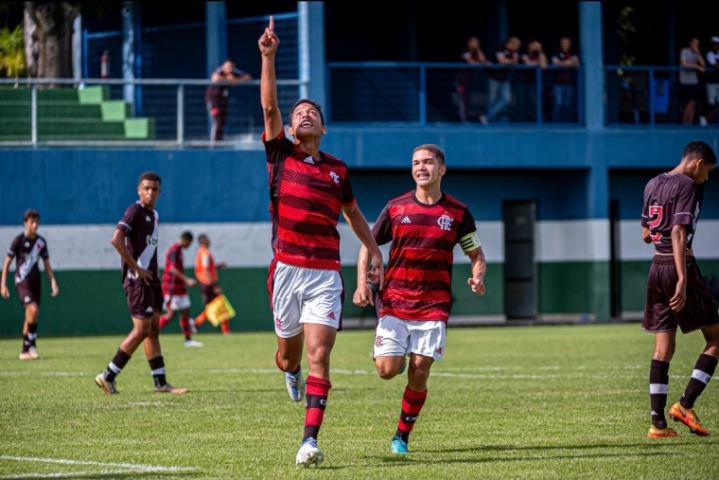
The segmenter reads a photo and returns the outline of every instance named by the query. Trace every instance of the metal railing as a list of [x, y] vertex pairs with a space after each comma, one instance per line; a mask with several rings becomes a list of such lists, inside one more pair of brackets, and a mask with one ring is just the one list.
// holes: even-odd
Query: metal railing
[[410, 123], [422, 126], [429, 124], [467, 122], [531, 124], [540, 125], [546, 123], [583, 124], [582, 109], [581, 68], [549, 66], [543, 69], [537, 66], [515, 65], [510, 67], [497, 65], [473, 65], [462, 63], [378, 62], [334, 62], [328, 64], [328, 117], [335, 122], [393, 122]]
[[607, 124], [642, 125], [683, 124], [683, 110], [690, 96], [694, 98], [696, 113], [692, 124], [716, 126], [719, 122], [719, 111], [708, 104], [704, 82], [700, 80], [696, 85], [683, 85], [680, 81], [680, 72], [685, 69], [675, 66], [635, 66], [609, 65], [605, 67], [607, 99]]
[[[165, 147], [224, 147], [243, 148], [256, 147], [263, 124], [258, 80], [243, 82], [233, 86], [228, 83], [185, 79], [143, 79], [133, 80], [111, 79], [0, 79], [0, 145], [12, 146], [71, 145], [79, 144], [104, 146], [123, 145]], [[210, 141], [211, 120], [206, 103], [206, 90], [209, 85], [226, 85], [229, 89], [229, 109], [225, 130], [225, 140]], [[281, 110], [286, 112], [298, 97], [300, 89], [306, 82], [294, 80], [278, 80], [278, 98]], [[143, 100], [141, 112], [131, 102], [123, 102], [127, 86], [141, 91]], [[83, 91], [97, 86], [104, 87], [106, 98], [81, 101]], [[147, 136], [128, 137], [128, 125], [134, 121], [147, 124]], [[124, 122], [124, 111], [129, 122]], [[139, 97], [136, 93], [129, 98]]]

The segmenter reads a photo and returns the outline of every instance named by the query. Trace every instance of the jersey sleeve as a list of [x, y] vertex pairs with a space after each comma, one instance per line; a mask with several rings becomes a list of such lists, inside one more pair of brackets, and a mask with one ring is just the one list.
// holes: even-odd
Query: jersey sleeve
[[389, 206], [385, 206], [381, 212], [372, 228], [372, 233], [377, 244], [380, 245], [386, 244], [392, 240], [392, 221], [389, 214]]
[[350, 180], [349, 171], [347, 171], [340, 185], [341, 189], [341, 199], [343, 205], [351, 205], [355, 202], [355, 198]]
[[15, 238], [11, 244], [11, 245], [7, 252], [7, 256], [11, 258], [17, 257], [20, 253], [20, 247], [22, 240], [22, 235], [20, 235]]
[[462, 222], [459, 227], [458, 232], [458, 238], [461, 238], [471, 233], [476, 231], [476, 226], [474, 217], [468, 209], [466, 209]]
[[127, 209], [118, 223], [116, 229], [120, 230], [126, 234], [130, 233], [135, 227], [139, 209], [137, 204], [133, 204]]
[[641, 223], [642, 227], [649, 228], [649, 223], [648, 225], [649, 220], [648, 203], [648, 198], [649, 184], [645, 187], [644, 194], [643, 203], [641, 215]]
[[48, 259], [49, 257], [49, 252], [47, 244], [47, 241], [43, 238], [42, 237], [43, 245], [43, 246], [39, 253], [40, 257], [44, 259]]
[[476, 250], [481, 247], [481, 243], [477, 233], [475, 220], [469, 209], [465, 209], [465, 214], [458, 229], [457, 241], [465, 254]]
[[696, 208], [697, 198], [697, 192], [696, 185], [692, 182], [682, 182], [678, 186], [674, 211], [671, 221], [671, 225], [692, 225], [694, 221], [694, 213]]
[[266, 157], [267, 164], [277, 164], [283, 161], [288, 155], [292, 147], [291, 142], [286, 137], [282, 129], [279, 134], [273, 139], [266, 139], [266, 132], [263, 132], [262, 136], [262, 140], [265, 147]]

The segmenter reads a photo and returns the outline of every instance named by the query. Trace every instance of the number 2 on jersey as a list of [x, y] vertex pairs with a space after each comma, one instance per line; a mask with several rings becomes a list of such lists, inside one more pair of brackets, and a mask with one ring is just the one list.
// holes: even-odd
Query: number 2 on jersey
[[661, 232], [656, 232], [655, 230], [661, 223], [663, 219], [663, 206], [659, 205], [653, 205], [649, 207], [648, 213], [650, 220], [647, 222], [650, 229], [650, 234], [651, 240], [655, 243], [660, 243], [662, 238]]

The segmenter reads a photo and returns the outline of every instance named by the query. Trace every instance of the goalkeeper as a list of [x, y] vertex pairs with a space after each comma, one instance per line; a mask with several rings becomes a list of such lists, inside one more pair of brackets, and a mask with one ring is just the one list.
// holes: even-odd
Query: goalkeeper
[[[219, 284], [219, 278], [217, 270], [226, 267], [225, 263], [216, 264], [213, 256], [210, 251], [210, 238], [205, 234], [200, 234], [198, 238], [199, 247], [195, 259], [195, 275], [200, 287], [205, 307], [216, 297], [222, 294], [222, 290]], [[207, 310], [205, 309], [195, 320], [195, 326], [198, 327], [207, 319]], [[230, 333], [229, 319], [220, 323], [221, 332], [225, 335]]]

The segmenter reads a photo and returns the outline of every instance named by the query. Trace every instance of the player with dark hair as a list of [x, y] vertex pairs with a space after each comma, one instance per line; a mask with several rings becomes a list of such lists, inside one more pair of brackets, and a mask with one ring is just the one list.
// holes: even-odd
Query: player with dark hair
[[683, 149], [681, 162], [671, 171], [652, 178], [645, 187], [642, 217], [642, 237], [645, 242], [654, 244], [655, 252], [648, 276], [643, 324], [645, 330], [655, 335], [655, 346], [649, 374], [649, 387], [651, 411], [651, 426], [647, 436], [651, 438], [674, 437], [678, 433], [667, 426], [664, 412], [668, 393], [669, 367], [675, 348], [677, 326], [686, 334], [695, 330], [701, 330], [706, 342], [704, 350], [697, 361], [681, 399], [670, 408], [668, 413], [671, 418], [687, 425], [692, 433], [703, 436], [710, 435], [694, 411], [695, 402], [708, 383], [715, 370], [719, 356], [719, 315], [716, 304], [708, 287], [700, 272], [693, 254], [692, 245], [703, 197], [704, 185], [711, 171], [716, 165], [716, 155], [708, 144], [694, 140]]
[[172, 244], [168, 249], [165, 256], [165, 266], [162, 278], [162, 289], [166, 313], [160, 317], [160, 328], [163, 329], [174, 317], [176, 311], [180, 312], [180, 326], [183, 332], [185, 339], [184, 343], [185, 347], [202, 347], [202, 343], [192, 339], [192, 320], [189, 315], [191, 303], [187, 288], [197, 285], [195, 279], [185, 276], [183, 251], [192, 244], [193, 236], [191, 232], [183, 231], [178, 242]]
[[320, 106], [308, 99], [300, 99], [291, 110], [289, 132], [295, 138], [294, 143], [285, 137], [282, 118], [278, 107], [275, 62], [279, 41], [274, 29], [274, 19], [270, 16], [270, 23], [258, 41], [262, 59], [261, 94], [265, 130], [263, 135], [270, 185], [270, 211], [273, 222], [272, 244], [274, 255], [268, 278], [268, 284], [278, 346], [275, 358], [278, 368], [285, 372], [285, 381], [292, 401], [302, 400], [304, 383], [300, 367], [303, 347], [306, 342], [309, 371], [307, 383], [304, 437], [296, 458], [297, 465], [319, 465], [325, 456], [316, 443], [331, 386], [329, 365], [330, 353], [341, 325], [343, 284], [340, 273], [339, 236], [336, 226], [341, 212], [353, 231], [370, 252], [374, 271], [382, 270], [382, 257], [365, 219], [357, 205], [352, 189], [347, 166], [340, 160], [320, 150], [321, 138], [327, 132]]
[[128, 208], [114, 230], [111, 242], [122, 259], [122, 273], [123, 285], [133, 325], [132, 330], [121, 343], [117, 351], [104, 372], [95, 377], [95, 383], [109, 395], [118, 393], [115, 383], [115, 378], [122, 370], [140, 344], [144, 342], [144, 351], [149, 363], [155, 387], [156, 393], [185, 394], [187, 389], [174, 387], [167, 382], [164, 363], [159, 338], [159, 318], [163, 300], [158, 273], [157, 248], [159, 235], [159, 217], [155, 206], [161, 190], [161, 177], [155, 172], [145, 172], [139, 178], [137, 188], [139, 200]]
[[23, 327], [23, 343], [21, 352], [19, 356], [19, 360], [33, 360], [39, 358], [36, 345], [39, 309], [41, 294], [41, 278], [37, 261], [42, 258], [45, 270], [51, 283], [51, 297], [59, 295], [59, 288], [50, 264], [46, 240], [41, 236], [37, 234], [40, 220], [39, 211], [29, 208], [24, 214], [24, 232], [14, 239], [7, 253], [3, 264], [0, 282], [0, 294], [5, 300], [11, 296], [7, 285], [8, 271], [13, 258], [17, 261], [14, 278], [18, 297], [25, 310], [25, 315]]
[[[206, 234], [199, 234], [198, 239], [199, 247], [196, 254], [195, 263], [195, 275], [200, 287], [204, 305], [206, 306], [216, 297], [222, 294], [222, 289], [219, 283], [219, 276], [217, 270], [224, 268], [226, 264], [222, 262], [216, 263], [214, 257], [210, 251], [211, 242], [209, 238]], [[207, 318], [207, 313], [204, 311], [195, 318], [195, 323], [198, 329], [202, 325]], [[230, 333], [229, 320], [221, 321], [220, 327], [223, 334], [226, 335]]]
[[[403, 394], [401, 412], [396, 432], [390, 443], [391, 451], [396, 454], [407, 454], [409, 436], [427, 397], [427, 384], [432, 364], [443, 357], [446, 339], [446, 328], [452, 303], [451, 282], [454, 246], [458, 244], [470, 259], [472, 276], [467, 281], [470, 289], [477, 295], [484, 295], [486, 291], [485, 282], [486, 262], [476, 230], [475, 221], [467, 206], [441, 190], [441, 182], [447, 170], [444, 153], [436, 144], [423, 144], [413, 151], [411, 172], [416, 185], [416, 189], [389, 201], [382, 211], [372, 231], [378, 244], [391, 243], [389, 258], [382, 288], [377, 298], [379, 320], [376, 331], [373, 355], [378, 375], [384, 379], [390, 379], [403, 372], [409, 355], [408, 382]], [[369, 284], [380, 284], [379, 279], [368, 273], [368, 251], [361, 246], [358, 261], [357, 288], [353, 300], [356, 305], [363, 306], [376, 303]]]

